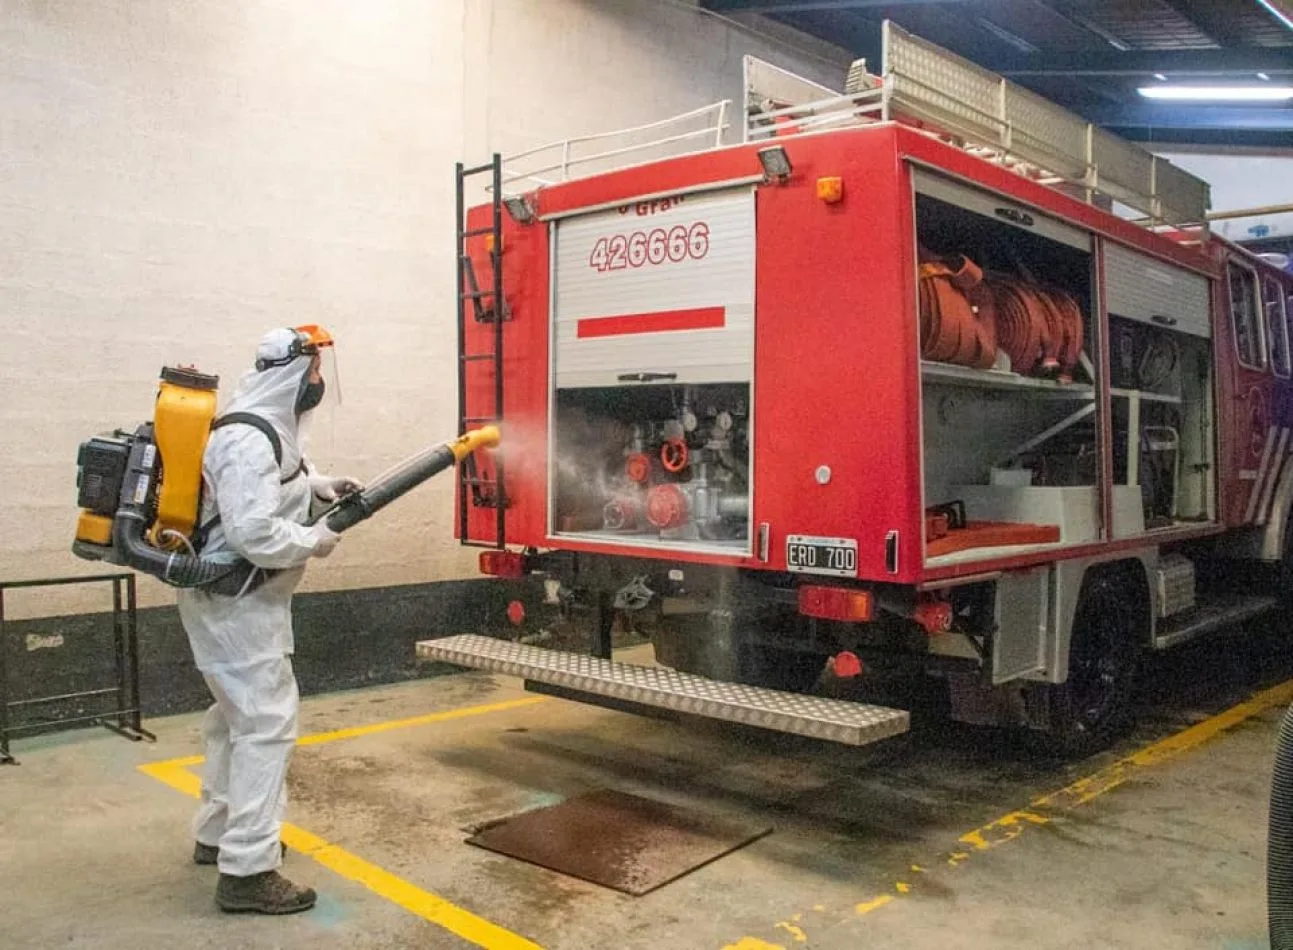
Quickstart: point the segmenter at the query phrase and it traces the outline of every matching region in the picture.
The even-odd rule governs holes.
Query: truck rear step
[[[463,635],[417,643],[417,657],[503,674],[617,700],[855,746],[865,745],[909,731],[909,713],[903,710],[784,692],[760,687],[722,682],[665,668],[625,664],[581,654],[544,649],[477,635]]]

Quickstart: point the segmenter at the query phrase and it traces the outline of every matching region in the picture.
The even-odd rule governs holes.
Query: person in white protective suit
[[[216,901],[223,910],[283,914],[309,909],[316,901],[315,891],[295,885],[277,872],[284,856],[280,836],[286,803],[285,779],[297,734],[299,695],[293,671],[292,597],[310,557],[327,557],[340,540],[323,522],[305,526],[313,505],[321,510],[344,493],[362,488],[354,480],[319,475],[305,459],[300,435],[302,418],[318,405],[326,388],[319,370],[324,348],[332,346],[332,338],[318,327],[273,330],[260,341],[255,369],[246,373],[208,440],[203,462],[203,554],[232,550],[269,575],[260,586],[247,585],[238,597],[185,588],[178,593],[179,611],[198,667],[215,700],[201,725],[206,752],[200,807],[194,821],[195,863],[219,865]]]

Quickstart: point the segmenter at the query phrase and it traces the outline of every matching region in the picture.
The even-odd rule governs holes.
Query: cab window
[[[1239,362],[1248,368],[1262,370],[1267,366],[1262,314],[1259,303],[1256,272],[1238,263],[1231,263],[1228,268],[1228,277],[1231,311]]]

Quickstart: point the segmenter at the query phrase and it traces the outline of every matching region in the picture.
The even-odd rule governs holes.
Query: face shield
[[[331,454],[335,435],[336,416],[334,408],[342,403],[341,387],[334,340],[326,330],[314,324],[294,328],[301,342],[300,353],[311,360],[298,388],[296,407],[298,418],[298,433],[303,451],[311,442],[316,455],[321,449],[325,456]],[[321,446],[318,440],[321,435],[324,440]]]
[[[326,397],[340,405],[341,393],[336,361],[334,340],[327,330],[317,325],[304,325],[285,331],[292,335],[285,349],[272,355],[263,353],[257,358],[256,369],[260,372],[299,365],[299,361],[309,359],[299,380],[295,408],[298,415],[303,415],[321,406]]]
[[[234,401],[243,410],[269,416],[278,415],[285,432],[293,432],[302,448],[308,440],[307,432],[318,429],[320,418],[324,418],[323,433],[330,433],[331,407],[340,402],[340,382],[335,359],[335,345],[332,337],[325,329],[315,324],[271,331],[263,340],[258,350],[254,373],[244,379],[245,393],[241,388]]]
[[[305,325],[295,328],[297,332],[306,336],[308,341],[302,346],[302,352],[313,357],[309,373],[306,378],[309,385],[324,384],[324,398],[331,403],[339,406],[342,402],[342,396],[335,342],[328,331],[316,325]]]

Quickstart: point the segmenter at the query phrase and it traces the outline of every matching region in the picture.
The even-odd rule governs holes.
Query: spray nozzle
[[[494,448],[501,442],[501,434],[499,428],[492,424],[464,434],[450,444],[450,448],[456,460],[461,461],[479,448]]]

